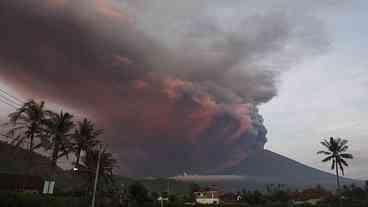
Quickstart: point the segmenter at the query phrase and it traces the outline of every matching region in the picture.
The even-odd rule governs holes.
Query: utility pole
[[[99,174],[100,168],[100,163],[103,150],[102,145],[100,145],[100,149],[99,149],[97,165],[95,177],[94,184],[92,199],[91,207],[95,207],[96,194],[98,181]]]
[[[168,184],[167,188],[168,196],[170,195],[170,180],[168,178]]]
[[[163,198],[165,197],[161,196],[157,199],[160,201],[160,206],[163,207],[164,205],[164,201],[168,201],[168,198]]]

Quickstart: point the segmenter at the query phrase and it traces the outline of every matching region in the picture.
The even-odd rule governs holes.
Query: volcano
[[[175,179],[183,181],[211,183],[221,186],[228,190],[247,188],[257,188],[271,184],[282,184],[294,187],[310,187],[318,185],[326,187],[335,187],[336,183],[336,178],[334,174],[328,173],[306,165],[271,151],[267,150],[258,150],[252,152],[248,157],[240,162],[236,165],[216,172],[203,175],[192,175],[176,176]],[[340,180],[343,185],[360,184],[359,180],[350,179],[342,176]]]
[[[255,179],[255,180],[268,182],[288,184],[299,184],[306,185],[310,184],[314,185],[319,184],[335,184],[336,180],[335,175],[313,168],[281,155],[271,151],[267,150],[261,150],[254,152],[247,158],[242,161],[236,166],[226,169],[221,172],[223,174],[227,174],[246,175]],[[355,181],[348,178],[342,178],[342,183],[351,183]]]

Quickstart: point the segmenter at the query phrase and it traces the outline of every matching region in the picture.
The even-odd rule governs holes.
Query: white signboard
[[[43,194],[53,194],[55,183],[55,181],[45,181],[44,183],[43,190]]]

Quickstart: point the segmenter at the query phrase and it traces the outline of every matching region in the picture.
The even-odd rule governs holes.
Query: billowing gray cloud
[[[267,132],[257,108],[259,104],[267,102],[275,96],[278,75],[303,57],[323,51],[328,45],[325,34],[318,19],[302,14],[291,13],[282,7],[277,9],[262,7],[255,9],[247,8],[247,4],[237,1],[184,1],[118,1],[98,0],[92,1],[40,0],[34,1],[0,2],[0,64],[0,73],[7,82],[26,93],[62,104],[87,114],[107,130],[104,140],[118,156],[122,173],[140,175],[161,175],[174,174],[185,171],[198,172],[211,172],[238,164],[252,150],[263,149]]]

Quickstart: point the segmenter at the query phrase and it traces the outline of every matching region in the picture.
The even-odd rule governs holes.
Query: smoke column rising
[[[273,9],[260,3],[237,1],[167,1],[129,0],[125,1],[93,0],[49,0],[21,1],[0,2],[0,68],[1,80],[28,95],[54,102],[87,115],[107,131],[103,138],[119,160],[120,172],[128,175],[151,176],[173,175],[184,172],[211,173],[236,165],[254,150],[262,150],[266,142],[267,131],[263,124],[263,119],[258,112],[257,106],[270,100],[276,95],[276,85],[279,74],[304,57],[320,53],[328,44],[320,22],[311,16],[297,14],[279,7]]]

